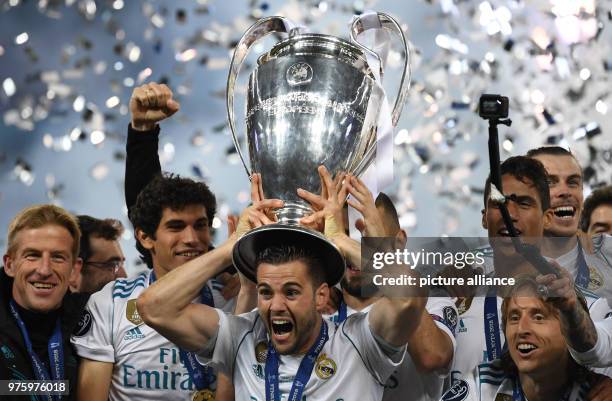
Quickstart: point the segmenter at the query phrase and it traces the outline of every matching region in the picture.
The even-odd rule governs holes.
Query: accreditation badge
[[[214,398],[214,394],[211,390],[207,389],[203,389],[193,393],[192,397],[192,401],[214,401],[215,397]]]

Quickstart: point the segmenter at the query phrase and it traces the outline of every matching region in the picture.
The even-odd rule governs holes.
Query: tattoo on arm
[[[579,303],[576,303],[575,307],[568,311],[562,311],[561,316],[562,330],[570,346],[575,350],[579,352],[585,352],[593,348],[597,341],[597,332],[593,322],[588,313]]]

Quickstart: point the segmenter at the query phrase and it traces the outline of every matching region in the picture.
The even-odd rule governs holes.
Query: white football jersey
[[[612,236],[608,234],[601,234],[592,237],[593,249],[593,253],[589,253],[583,250],[584,258],[589,271],[589,279],[587,288],[581,289],[590,306],[597,298],[612,298]],[[572,250],[556,259],[558,263],[572,274],[572,277],[577,278],[579,262],[578,259],[580,252],[578,243]]]
[[[93,294],[89,300],[78,328],[73,334],[71,340],[79,356],[97,361],[114,363],[109,401],[142,400],[191,400],[192,395],[196,389],[180,356],[178,347],[144,323],[140,317],[136,308],[137,297],[150,285],[151,269],[132,278],[116,280],[107,284],[102,290]],[[217,387],[214,376],[209,378],[212,382],[209,390],[213,391]]]
[[[398,352],[391,358],[384,354],[371,332],[366,314],[358,313],[348,318],[340,326],[324,320],[328,327],[329,338],[320,353],[304,390],[302,399],[310,401],[366,400],[381,400],[385,382],[402,360],[404,351]],[[215,340],[210,342],[200,355],[204,362],[210,358],[217,367],[233,378],[236,400],[265,401],[265,367],[268,339],[267,332],[257,310],[237,316],[229,315],[217,310],[219,314],[219,329]],[[303,356],[279,355],[279,388],[282,400],[286,400]]]
[[[396,369],[386,382],[382,401],[437,401],[442,394],[444,379],[449,370],[437,373],[422,373],[418,371],[408,352],[402,364]],[[432,297],[427,300],[426,309],[432,317],[436,325],[449,336],[453,345],[453,354],[456,348],[455,333],[458,316],[457,310],[452,299],[448,297]],[[347,317],[358,312],[347,306]],[[332,321],[338,321],[338,313],[327,317]],[[371,309],[372,304],[360,311],[366,314]]]
[[[515,379],[507,376],[503,371],[499,365],[499,359],[492,363],[483,363],[478,368],[478,387],[470,387],[465,380],[459,380],[448,390],[442,396],[441,401],[463,401],[467,399],[473,399],[479,401],[512,401],[516,384]],[[563,400],[566,401],[586,401],[590,386],[588,382],[580,383],[576,381],[571,386]]]

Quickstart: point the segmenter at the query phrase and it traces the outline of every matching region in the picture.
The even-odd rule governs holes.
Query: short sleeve
[[[87,304],[79,322],[71,337],[71,341],[80,357],[102,362],[115,362],[115,355],[112,337],[114,306],[112,295],[112,289],[115,282],[110,282],[101,290],[91,296]]]
[[[219,316],[219,328],[215,337],[210,338],[207,344],[197,354],[197,359],[204,364],[212,363],[219,371],[224,373],[230,377],[233,377],[233,363],[238,351],[238,347],[247,333],[251,330],[258,315],[258,311],[254,311],[237,316],[226,313],[216,307],[215,309]]]

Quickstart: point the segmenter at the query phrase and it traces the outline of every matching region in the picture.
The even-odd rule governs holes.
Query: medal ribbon
[[[500,328],[497,304],[497,298],[495,289],[493,287],[488,293],[485,299],[484,306],[484,323],[485,339],[487,350],[487,355],[488,361],[492,361],[501,357],[501,339]]]
[[[48,342],[48,349],[50,368],[50,375],[43,363],[33,349],[32,344],[25,325],[18,312],[13,299],[9,303],[9,308],[15,319],[22,334],[27,351],[30,357],[34,373],[36,380],[64,380],[64,357],[62,343],[61,323],[60,318],[58,318],[53,332]],[[46,395],[46,399],[50,401],[60,401],[61,395]]]
[[[328,339],[328,328],[326,322],[321,320],[321,329],[318,338],[308,352],[303,358],[294,379],[287,401],[298,401],[302,399],[302,395],[314,367],[317,357]],[[279,387],[279,356],[271,341],[269,341],[265,367],[265,375],[266,401],[281,401]]]

